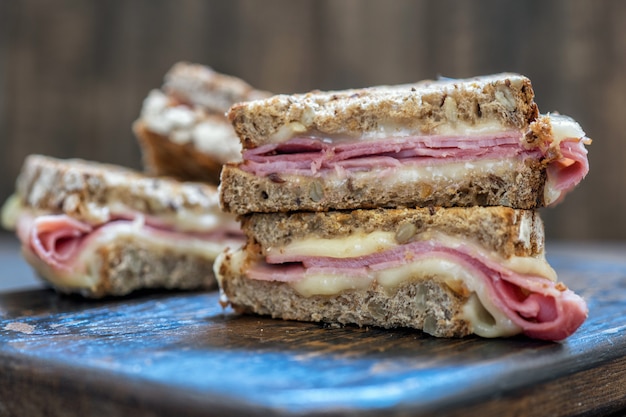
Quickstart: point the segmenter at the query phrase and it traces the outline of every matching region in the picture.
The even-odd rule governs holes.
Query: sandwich
[[[38,155],[27,156],[16,182],[16,192],[4,205],[2,215],[4,228],[17,231],[23,255],[40,276],[60,292],[80,294],[87,297],[121,296],[136,290],[150,288],[181,289],[216,288],[213,264],[216,257],[226,246],[236,247],[243,243],[243,236],[235,219],[221,211],[216,187],[199,183],[182,183],[168,178],[154,178],[120,167],[76,159],[64,160]]]
[[[385,207],[467,206],[506,206],[519,209],[532,209],[557,204],[587,173],[589,169],[585,145],[591,142],[577,123],[570,118],[556,114],[539,115],[530,79],[516,74],[497,74],[469,79],[428,81],[405,85],[373,87],[365,89],[277,96],[234,105],[227,113],[242,143],[242,162],[225,164],[221,176],[222,184],[221,203],[225,211],[234,213],[344,210]]]
[[[484,337],[505,337],[521,334],[537,339],[561,340],[573,333],[586,319],[588,310],[584,300],[558,281],[555,273],[545,259],[543,225],[537,211],[498,207],[377,209],[345,211],[276,213],[257,213],[241,216],[242,228],[248,240],[244,247],[225,251],[217,259],[215,269],[223,296],[222,300],[239,312],[266,315],[282,319],[376,326],[385,328],[406,327],[418,329],[438,337],[461,337],[474,334]]]
[[[240,143],[231,125],[225,116],[225,112],[235,103],[269,96],[269,93],[255,89],[239,78],[218,73],[206,66],[181,62],[174,65],[166,75],[162,89],[153,89],[144,101],[140,117],[134,124],[133,128],[142,150],[144,164],[148,173],[161,176],[171,176],[181,180],[200,181],[217,184],[222,165],[227,162],[239,160],[242,156]]]

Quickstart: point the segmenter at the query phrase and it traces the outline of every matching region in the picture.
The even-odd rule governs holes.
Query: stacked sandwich
[[[216,184],[222,163],[240,156],[239,141],[223,112],[237,101],[268,95],[254,89],[241,80],[214,72],[210,68],[180,62],[168,73],[162,90],[153,90],[145,100],[141,116],[134,126],[143,150],[147,175],[116,166],[80,160],[63,160],[37,155],[27,157],[17,181],[15,195],[8,200],[3,209],[3,226],[18,232],[24,257],[44,279],[60,292],[81,294],[87,297],[117,296],[148,288],[184,289],[217,287],[212,267],[215,258],[226,246],[237,247],[243,243],[243,237],[234,216],[223,213],[220,209]],[[167,176],[194,182],[181,182]]]
[[[536,208],[555,204],[586,175],[588,168],[585,145],[589,140],[576,122],[560,115],[539,115],[530,80],[517,74],[500,74],[464,80],[445,80],[408,85],[278,96],[234,105],[228,115],[243,145],[242,161],[225,165],[221,173],[220,198],[223,210],[238,215],[247,238],[245,247],[225,251],[216,261],[215,269],[224,299],[239,311],[270,315],[277,318],[388,327],[412,327],[438,337],[457,337],[473,334],[492,338],[522,334],[539,339],[560,340],[574,332],[588,316],[585,302],[559,281],[545,258],[543,225]]]

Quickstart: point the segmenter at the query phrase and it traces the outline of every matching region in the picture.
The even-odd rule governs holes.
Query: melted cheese
[[[22,204],[20,199],[15,193],[7,199],[2,208],[1,217],[1,222],[3,227],[8,230],[15,230],[19,216],[22,210]]]
[[[471,294],[470,299],[463,309],[463,317],[472,324],[473,333],[483,337],[492,337],[507,336],[519,333],[521,329],[508,318],[492,303],[482,278],[474,275],[469,270],[458,264],[449,260],[434,257],[421,260],[379,272],[376,278],[378,282],[386,288],[394,288],[411,280],[428,279],[435,279],[446,283],[455,290]],[[488,313],[489,320],[486,319],[483,309]]]
[[[341,238],[325,239],[313,237],[309,237],[292,241],[290,244],[279,248],[268,248],[267,253],[279,252],[286,255],[305,256],[314,256],[340,258],[348,258],[362,256],[377,252],[383,251],[391,248],[397,246],[394,233],[377,231],[367,234],[358,233]]]
[[[374,279],[374,275],[372,274],[366,277],[360,276],[346,276],[330,274],[309,274],[307,273],[303,279],[289,284],[300,294],[306,297],[314,295],[335,295],[345,290],[353,289],[366,290],[371,284]]]
[[[520,333],[521,329],[496,307],[491,300],[482,278],[473,274],[462,266],[447,259],[433,257],[406,264],[398,267],[370,273],[367,277],[317,274],[307,273],[303,279],[288,284],[301,295],[305,297],[316,295],[335,295],[350,289],[365,290],[375,281],[389,292],[408,282],[433,279],[447,284],[455,291],[459,291],[470,297],[462,309],[462,318],[471,323],[472,331],[476,334],[483,337],[504,337]]]
[[[225,117],[217,118],[208,118],[203,110],[198,107],[193,108],[181,105],[172,106],[168,97],[162,92],[158,90],[152,90],[144,101],[141,116],[142,120],[150,131],[167,137],[174,142],[180,144],[192,143],[199,150],[208,154],[222,162],[240,161],[241,157],[241,144],[231,125]]]
[[[558,143],[559,143],[563,140],[574,138],[584,138],[586,135],[581,126],[573,119],[567,116],[556,114],[548,114],[552,128],[553,136],[553,140]]]
[[[311,124],[308,119],[301,122],[297,121],[280,126],[268,139],[266,143],[281,143],[299,136],[322,136],[325,143],[346,143],[375,141],[383,139],[410,137],[418,136],[424,134],[417,129],[410,129],[402,124],[386,123],[382,122],[377,125],[377,129],[368,131],[343,134],[335,134],[331,135],[310,131],[306,126]],[[473,124],[462,122],[450,117],[448,122],[442,123],[434,128],[432,134],[436,135],[457,136],[480,139],[485,135],[498,134],[509,131],[499,121],[484,121]],[[446,104],[451,102],[446,99]]]
[[[398,245],[395,239],[395,233],[378,231],[369,234],[359,233],[340,238],[326,239],[315,237],[309,237],[294,241],[284,247],[268,249],[268,253],[276,252],[290,256],[314,256],[338,258],[349,258],[367,255],[389,249]],[[544,277],[556,282],[556,273],[547,262],[543,254],[532,257],[523,257],[513,256],[506,259],[494,252],[486,251],[471,242],[439,233],[429,233],[426,237],[432,238],[448,247],[455,248],[463,247],[470,248],[474,255],[485,256],[506,268],[521,274],[530,274]],[[530,245],[531,231],[520,232],[520,240],[526,246]],[[521,222],[520,228],[531,228],[530,222]],[[521,240],[524,236],[528,241]]]
[[[522,158],[505,158],[496,160],[478,160],[470,162],[450,162],[428,166],[413,164],[404,164],[398,167],[367,170],[350,172],[351,181],[375,181],[379,182],[384,179],[385,183],[394,184],[400,183],[410,185],[423,182],[429,182],[433,188],[438,187],[438,183],[448,186],[451,182],[464,180],[468,178],[487,175],[504,176],[517,169],[519,165],[524,163]],[[333,187],[341,187],[348,179],[344,172],[340,170],[330,172],[324,179]],[[294,182],[298,181],[298,176],[283,175],[284,178]]]

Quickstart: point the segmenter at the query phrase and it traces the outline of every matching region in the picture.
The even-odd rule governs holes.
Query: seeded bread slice
[[[193,142],[186,142],[180,143],[170,140],[170,136],[157,133],[147,128],[144,122],[140,120],[133,125],[133,129],[142,149],[142,156],[144,168],[149,174],[159,176],[168,176],[185,181],[195,181],[215,184],[219,182],[220,171],[225,160],[221,160],[214,155],[199,151],[197,144]],[[224,140],[238,141],[233,131],[231,137]],[[230,124],[225,127],[230,128]]]
[[[495,206],[505,206],[521,209],[532,209],[544,206],[544,188],[546,180],[546,166],[536,159],[519,160],[505,172],[484,171],[456,179],[443,176],[432,178],[407,180],[384,169],[377,169],[347,175],[343,178],[336,178],[331,175],[323,175],[318,177],[279,174],[260,177],[242,170],[235,164],[224,165],[221,175],[220,197],[222,208],[227,212],[242,214],[257,212],[320,211],[334,210],[367,209],[381,207],[417,207],[440,206],[444,207]]]
[[[187,215],[211,215],[226,217],[219,208],[219,198],[216,187],[199,183],[183,183],[167,178],[155,178],[118,166],[77,159],[59,159],[41,155],[30,155],[26,159],[16,182],[16,193],[23,206],[35,210],[56,213],[64,213],[74,218],[92,223],[99,223],[108,220],[112,210],[123,208],[124,210],[141,212],[148,215],[176,218]]]
[[[436,134],[442,126],[454,126],[458,123],[468,126],[475,126],[487,122],[502,126],[502,129],[524,129],[537,117],[538,112],[530,79],[518,74],[505,73],[468,79],[427,81],[407,85],[372,87],[363,89],[325,92],[315,91],[305,94],[279,95],[266,99],[236,104],[230,110],[228,115],[245,149],[284,141],[295,135],[304,134],[357,137],[366,133],[384,130],[394,131],[398,129],[408,130],[416,134]]]
[[[169,95],[175,97],[181,102],[201,107],[210,112],[223,115],[235,103],[264,98],[268,97],[271,93],[256,89],[240,78],[217,72],[208,66],[186,62],[178,62],[166,74],[163,89]]]
[[[139,119],[132,126],[141,147],[145,170],[152,175],[170,176],[187,181],[201,181],[215,184],[219,183],[219,172],[223,163],[241,160],[241,148],[239,140],[225,114],[229,107],[238,102],[269,97],[269,93],[255,89],[239,78],[219,73],[203,65],[181,62],[174,65],[166,75],[162,90],[152,90],[144,101]]]
[[[242,228],[249,241],[261,247],[264,255],[267,248],[278,248],[297,240],[309,238],[336,239],[359,233],[368,234],[374,232],[393,232],[402,240],[406,241],[435,232],[479,243],[483,248],[498,254],[506,259],[512,256],[534,256],[544,253],[544,230],[543,223],[538,213],[533,210],[517,210],[505,207],[439,208],[431,207],[412,209],[385,209],[323,212],[259,213],[240,217]]]
[[[220,265],[221,287],[233,308],[240,313],[251,313],[289,320],[350,324],[362,326],[376,326],[385,328],[408,327],[418,329],[437,337],[463,337],[472,333],[470,325],[461,315],[462,309],[467,300],[467,296],[456,293],[444,283],[428,279],[411,282],[401,286],[392,293],[380,286],[375,285],[365,290],[347,290],[335,296],[316,295],[304,298],[286,283],[262,281],[247,279],[241,271],[233,267],[227,255]]]

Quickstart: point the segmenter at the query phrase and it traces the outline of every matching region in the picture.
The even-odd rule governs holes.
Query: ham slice
[[[275,173],[311,176],[321,171],[332,170],[338,167],[360,170],[382,167],[399,166],[403,164],[426,164],[455,162],[480,158],[493,159],[507,158],[522,154],[537,154],[537,150],[527,150],[520,146],[519,132],[505,132],[499,135],[488,135],[477,138],[442,136],[420,136],[382,139],[384,140],[332,144],[313,137],[298,137],[279,144],[270,144],[244,151],[241,169],[259,176],[266,176]]]
[[[433,241],[418,241],[380,252],[353,258],[339,258],[285,255],[280,254],[267,256],[266,261],[251,265],[247,271],[248,278],[271,281],[296,282],[308,274],[334,274],[356,277],[363,276],[423,259],[442,258],[461,265],[480,278],[486,286],[488,295],[496,307],[500,310],[528,336],[539,339],[550,340],[561,340],[572,334],[586,319],[588,311],[585,301],[563,285],[542,277],[517,273],[504,267],[476,250],[472,250],[468,245],[452,248]]]
[[[297,137],[281,144],[269,144],[244,151],[241,169],[257,176],[267,176],[273,174],[280,174],[310,176],[320,175],[330,171],[362,171],[406,165],[431,165],[480,160],[498,160],[514,158],[544,160],[547,165],[548,186],[550,194],[547,200],[548,205],[556,204],[585,177],[589,169],[586,149],[584,143],[586,138],[564,138],[557,144],[559,151],[553,153],[548,147],[538,148],[528,148],[523,146],[520,132],[504,132],[498,135],[468,136],[417,136],[385,139],[372,141],[360,141],[336,144],[312,137]]]
[[[33,252],[43,261],[54,269],[69,270],[69,265],[79,251],[80,246],[86,235],[93,231],[93,227],[86,223],[74,219],[65,215],[45,215],[34,218],[30,217],[22,217],[18,223],[18,235],[23,243],[28,245]]]
[[[549,205],[554,205],[560,202],[568,191],[572,189],[586,176],[589,171],[589,164],[587,156],[587,150],[582,139],[569,139],[561,141],[559,147],[562,157],[548,165],[547,171],[548,179],[548,185],[557,196]]]
[[[100,225],[91,225],[63,214],[54,215],[32,216],[24,213],[19,219],[17,225],[17,234],[23,245],[27,247],[46,264],[56,271],[70,271],[79,255],[90,240],[96,238],[97,234],[105,233],[113,227],[126,223],[131,224],[139,222],[138,226],[153,235],[160,235],[170,239],[173,243],[180,239],[199,239],[207,241],[242,243],[244,239],[243,233],[239,230],[235,232],[229,228],[219,228],[211,232],[196,233],[175,231],[157,220],[150,223],[144,218],[138,215],[134,218],[122,217],[115,218],[108,222]]]

